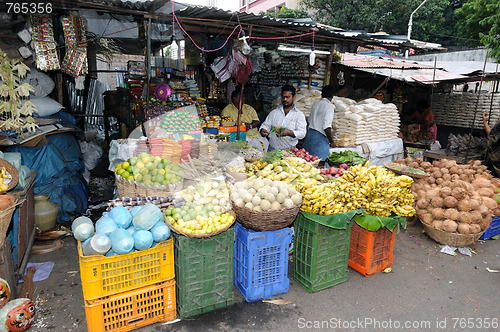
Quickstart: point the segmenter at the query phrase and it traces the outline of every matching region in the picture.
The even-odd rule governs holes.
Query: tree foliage
[[[349,1],[327,0],[301,0],[302,8],[308,8],[315,11],[314,17],[318,22],[345,29],[356,30],[363,30],[369,32],[377,32],[382,31],[392,34],[406,35],[408,30],[408,22],[412,11],[416,9],[423,0],[355,0]],[[429,0],[413,15],[412,39],[439,42],[443,35],[453,34],[454,18],[453,13],[455,6],[464,0]]]
[[[276,18],[305,18],[309,17],[309,15],[305,10],[299,9],[291,9],[284,6],[282,6],[279,11],[271,12],[264,12],[262,11],[258,14],[264,16],[268,16]]]
[[[495,58],[500,62],[500,2],[497,0],[468,0],[461,8],[456,10],[455,13],[458,21],[456,25],[457,30],[467,39],[462,39],[462,44],[469,46],[478,46],[482,44],[490,49],[490,56]]]

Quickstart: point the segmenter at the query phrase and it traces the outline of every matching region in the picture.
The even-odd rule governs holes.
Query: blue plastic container
[[[219,129],[217,128],[207,128],[205,129],[206,133],[211,134],[217,135],[219,133]]]
[[[234,271],[234,283],[242,294],[247,302],[252,302],[287,293],[289,289],[288,266],[288,254],[292,236],[291,228],[286,228],[274,231],[258,232],[244,228],[241,224],[236,223]]]
[[[486,240],[493,236],[500,234],[500,217],[498,216],[492,218],[492,221],[490,225],[483,235],[479,238],[482,240]]]

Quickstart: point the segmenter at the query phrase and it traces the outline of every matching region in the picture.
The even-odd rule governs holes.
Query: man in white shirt
[[[331,102],[336,92],[335,88],[329,85],[322,88],[322,100],[315,102],[312,106],[309,118],[309,128],[304,143],[304,149],[312,155],[318,156],[323,163],[330,154],[329,149],[336,146],[333,139],[333,135],[332,124],[334,116],[335,107]]]
[[[262,124],[259,131],[262,136],[269,138],[269,151],[280,149],[290,149],[295,147],[300,139],[305,138],[307,125],[305,117],[303,113],[295,107],[294,103],[296,95],[296,89],[291,85],[287,84],[282,87],[282,105],[270,112],[266,119]]]

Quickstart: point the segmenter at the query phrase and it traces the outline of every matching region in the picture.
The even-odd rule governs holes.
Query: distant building
[[[244,12],[258,14],[262,11],[265,12],[270,12],[279,11],[281,7],[285,6],[290,9],[299,9],[299,0],[239,0],[240,6],[240,12]]]

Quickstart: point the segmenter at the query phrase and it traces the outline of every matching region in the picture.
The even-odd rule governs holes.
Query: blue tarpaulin
[[[71,216],[82,214],[87,209],[89,192],[87,184],[82,175],[84,168],[81,150],[75,137],[70,133],[61,133],[46,136],[48,144],[40,148],[16,146],[8,149],[9,152],[20,152],[22,157],[22,164],[38,172],[34,188],[35,194],[44,194],[49,196],[49,201],[56,203],[59,207],[59,212],[57,221],[61,223],[70,220]]]

